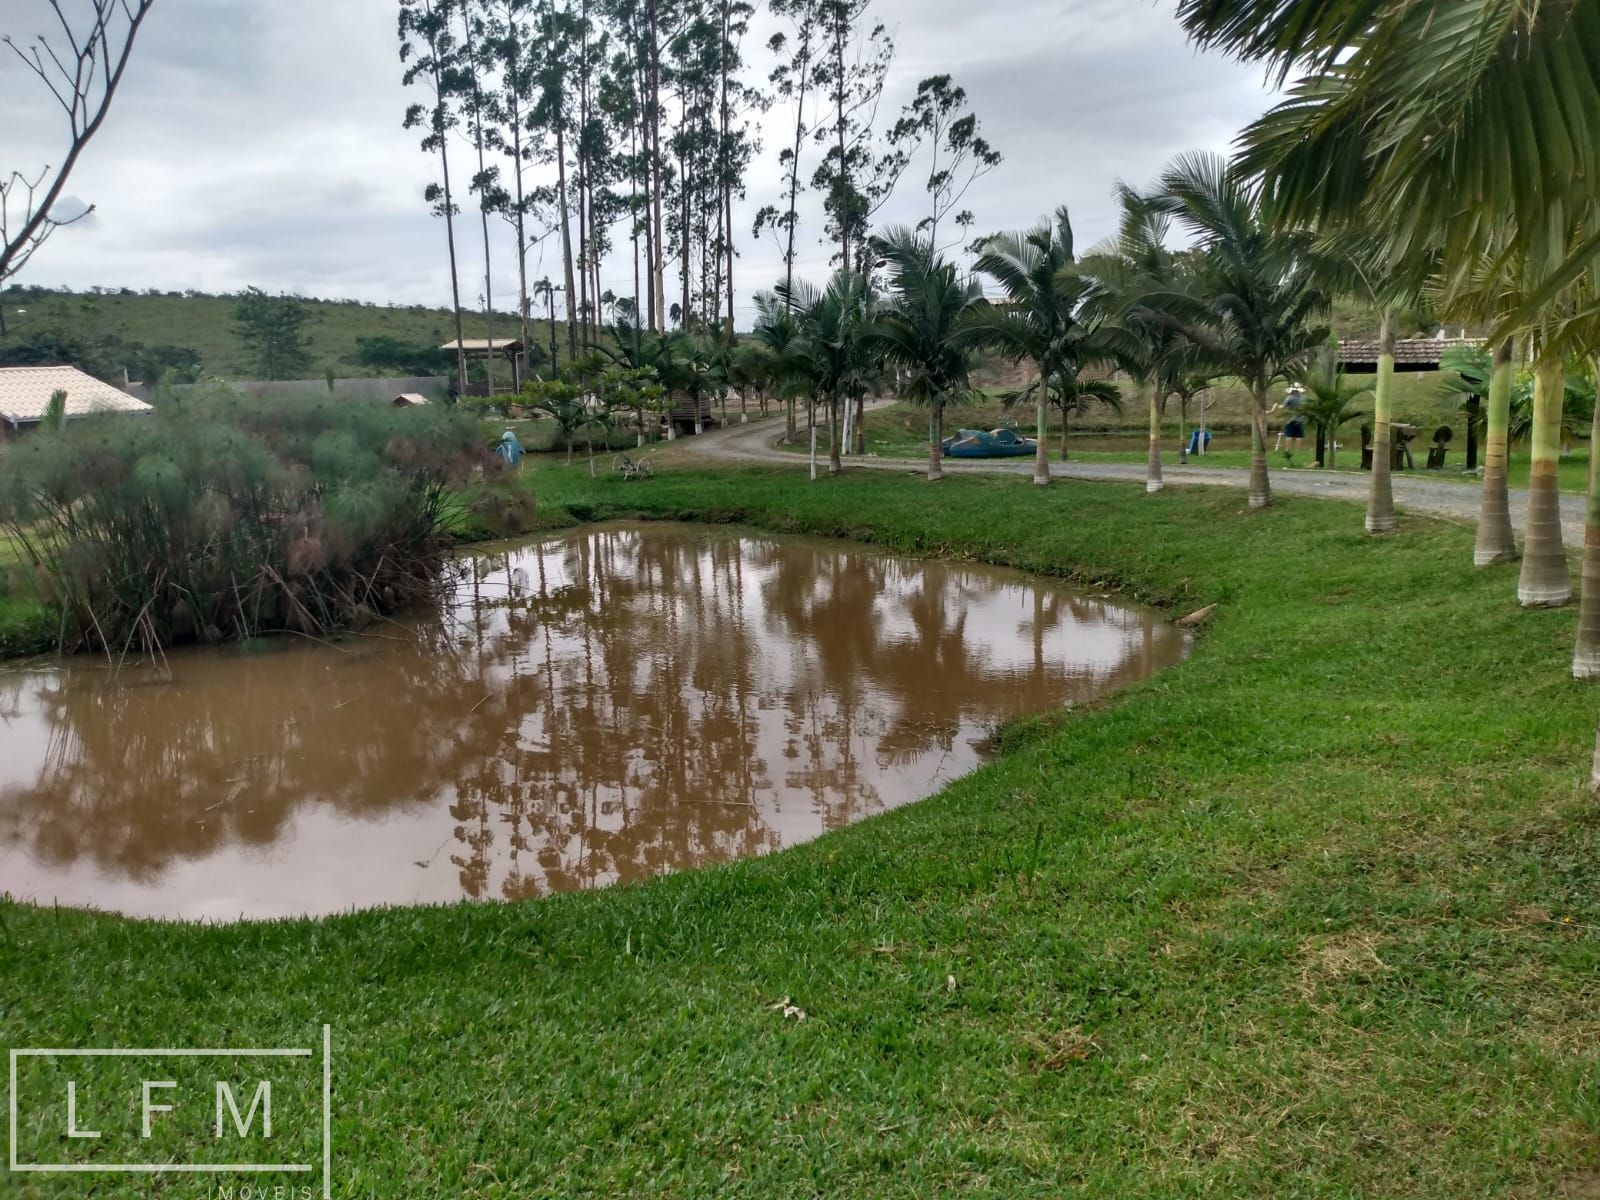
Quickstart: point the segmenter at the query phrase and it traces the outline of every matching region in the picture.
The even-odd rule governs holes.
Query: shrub
[[[183,642],[240,639],[280,630],[320,635],[431,597],[439,586],[453,513],[452,489],[476,469],[493,469],[474,422],[442,405],[410,409],[335,401],[323,396],[272,402],[247,401],[224,392],[140,418],[108,416],[75,422],[59,433],[39,435],[11,448],[0,487],[0,525],[22,548],[63,617],[63,648],[153,648]]]

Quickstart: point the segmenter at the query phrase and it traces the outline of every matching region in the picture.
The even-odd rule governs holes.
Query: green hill
[[[130,290],[78,293],[12,288],[0,296],[7,331],[0,335],[0,352],[46,333],[83,346],[109,346],[114,361],[119,347],[182,347],[199,355],[203,375],[230,378],[253,378],[243,345],[231,330],[235,298],[197,293],[140,293]],[[305,329],[313,366],[308,377],[322,377],[330,368],[338,378],[374,374],[360,366],[356,356],[358,338],[386,336],[420,346],[437,346],[455,337],[450,310],[417,306],[382,306],[367,302],[306,299],[311,315]],[[521,329],[515,315],[504,313],[494,315],[494,336],[517,337]],[[463,314],[466,337],[485,337],[483,314]],[[549,322],[536,320],[533,333],[540,345],[549,345]]]

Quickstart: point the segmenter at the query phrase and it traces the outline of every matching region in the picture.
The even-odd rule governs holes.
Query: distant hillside
[[[7,331],[0,338],[0,349],[48,330],[82,343],[100,343],[109,339],[151,347],[165,346],[189,348],[199,355],[204,375],[237,378],[250,377],[243,347],[231,330],[235,297],[200,294],[115,292],[75,293],[13,288],[0,295]],[[371,374],[356,363],[357,338],[387,336],[411,344],[437,346],[454,338],[451,312],[419,306],[379,306],[368,302],[305,300],[312,315],[305,329],[312,360],[311,377],[322,377],[331,368],[337,378]],[[512,314],[496,314],[493,329],[497,337],[517,337],[521,326]],[[483,315],[463,314],[467,338],[486,336]],[[549,322],[537,321],[532,327],[541,345],[549,343]]]

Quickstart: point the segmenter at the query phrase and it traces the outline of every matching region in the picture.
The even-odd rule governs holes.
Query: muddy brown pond
[[[1007,570],[905,559],[848,544],[688,526],[606,526],[465,558],[452,597],[438,612],[332,645],[276,640],[264,651],[196,649],[114,671],[102,660],[57,660],[0,671],[0,890],[22,898],[146,915],[221,920],[336,911],[377,905],[525,898],[762,854],[929,795],[979,763],[994,728],[1017,716],[1092,699],[1158,671],[1184,654],[1184,636],[1156,615]]]

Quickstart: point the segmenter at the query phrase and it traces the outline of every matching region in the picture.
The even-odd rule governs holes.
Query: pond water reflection
[[[1012,717],[1095,698],[1181,658],[1183,635],[1154,615],[1005,570],[902,559],[852,545],[694,526],[606,526],[464,559],[452,599],[436,614],[331,645],[279,642],[267,653],[197,649],[113,672],[104,662],[71,660],[0,672],[0,892],[140,914],[218,919],[326,912],[380,904],[532,897],[767,852],[930,794],[980,761],[986,735]]]

